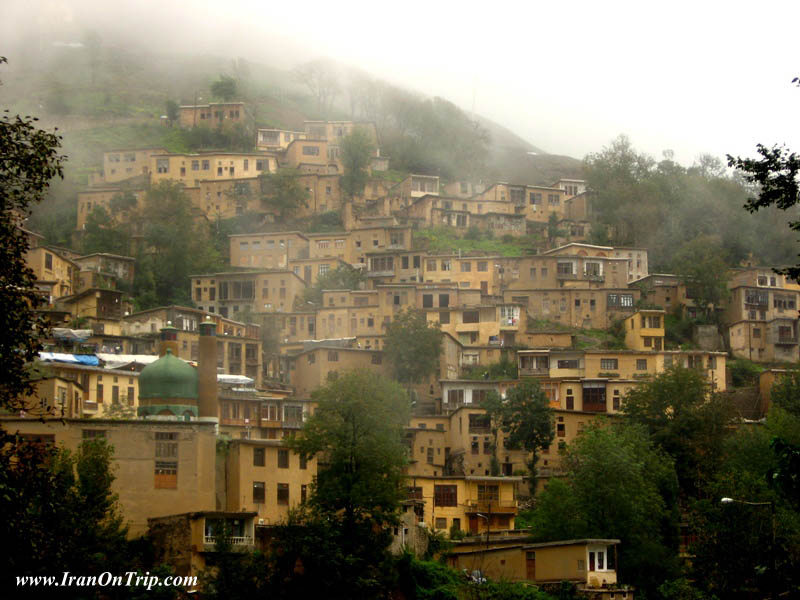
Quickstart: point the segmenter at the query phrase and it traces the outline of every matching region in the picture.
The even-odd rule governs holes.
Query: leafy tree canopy
[[[699,483],[710,478],[718,467],[724,441],[728,434],[732,415],[729,403],[720,396],[712,393],[702,371],[676,366],[660,374],[652,380],[631,389],[623,399],[622,411],[628,421],[645,427],[654,443],[674,459],[682,492],[696,498]]]
[[[308,206],[309,194],[302,186],[296,174],[287,172],[279,172],[275,174],[266,173],[261,176],[261,202],[263,206],[277,212],[280,220],[284,221],[298,212],[300,208]]]
[[[532,520],[543,528],[539,536],[542,541],[561,539],[565,536],[620,539],[618,571],[622,582],[635,584],[647,597],[661,583],[678,575],[677,549],[678,516],[676,503],[677,483],[672,460],[656,448],[649,440],[646,431],[638,426],[614,427],[601,425],[588,428],[567,448],[565,458],[567,480],[560,482],[552,481],[538,497]]]
[[[442,340],[439,323],[428,323],[425,311],[408,308],[398,312],[387,327],[384,352],[392,366],[396,379],[407,384],[410,390],[412,384],[420,381],[438,371]]]
[[[319,276],[313,286],[306,288],[303,293],[302,300],[307,306],[300,306],[299,309],[308,308],[310,304],[317,308],[322,307],[323,293],[324,290],[355,290],[360,288],[364,280],[364,276],[362,272],[349,266],[341,265]]]
[[[502,407],[503,430],[507,435],[506,440],[510,447],[521,447],[532,454],[528,466],[531,474],[532,490],[535,486],[536,469],[535,467],[539,452],[550,445],[554,438],[554,416],[547,397],[539,385],[537,381],[528,381],[509,389]]]
[[[191,304],[191,297],[189,292],[190,276],[199,273],[213,272],[223,267],[220,255],[209,241],[211,236],[207,223],[197,218],[193,212],[190,200],[183,189],[182,185],[171,182],[162,182],[150,189],[145,200],[145,208],[135,224],[143,233],[144,243],[138,251],[135,287],[139,309],[172,304]]]
[[[0,354],[3,358],[0,368],[0,406],[15,408],[19,397],[32,389],[25,374],[25,365],[35,357],[40,347],[37,337],[43,331],[45,323],[34,313],[42,298],[35,290],[35,274],[26,266],[25,257],[29,247],[27,235],[19,228],[30,213],[30,207],[43,199],[53,178],[63,176],[64,157],[58,154],[61,138],[54,133],[49,133],[37,128],[34,119],[11,116],[6,112],[0,116],[0,251],[2,255],[0,262],[0,324],[3,333],[0,337]],[[4,57],[0,57],[0,64],[7,62]]]
[[[408,400],[400,387],[392,381],[370,371],[361,370],[346,373],[312,393],[312,398],[317,404],[316,410],[304,426],[302,435],[292,438],[290,445],[297,452],[306,457],[317,456],[321,465],[314,484],[310,501],[313,507],[325,514],[334,515],[340,514],[345,528],[353,529],[363,522],[381,524],[394,523],[404,480],[403,470],[406,462],[406,451],[402,442],[403,430],[409,415]]]
[[[355,127],[351,134],[342,139],[341,146],[341,160],[343,165],[344,173],[341,179],[341,187],[345,195],[351,199],[363,195],[368,178],[368,169],[370,157],[374,150],[374,146],[369,136],[363,128]]]
[[[219,79],[211,84],[210,90],[213,95],[226,101],[231,101],[235,99],[237,94],[237,81],[233,77],[222,74]]]
[[[746,181],[757,186],[758,195],[749,197],[744,207],[753,214],[763,208],[772,207],[785,211],[795,206],[800,200],[800,156],[782,146],[775,146],[771,148],[758,144],[756,149],[761,159],[744,159],[728,155],[728,165],[743,174]],[[777,271],[796,279],[800,276],[800,267],[794,266]],[[790,219],[788,223],[791,231],[800,231],[800,219]]]
[[[697,306],[705,312],[711,311],[712,318],[717,314],[715,310],[729,297],[728,282],[729,278],[728,267],[725,257],[725,251],[718,236],[702,235],[693,240],[686,242],[679,248],[673,260],[673,270],[692,291]]]
[[[75,454],[35,441],[23,440],[0,430],[0,509],[3,515],[0,532],[4,541],[2,555],[5,572],[11,574],[51,575],[55,572],[100,573],[107,570],[122,573],[132,565],[123,564],[127,552],[126,531],[118,511],[117,499],[111,488],[114,477],[111,472],[112,449],[101,440],[83,443]]]

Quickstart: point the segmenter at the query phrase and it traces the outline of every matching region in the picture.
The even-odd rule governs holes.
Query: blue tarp
[[[91,355],[73,354],[65,353],[39,352],[39,358],[44,361],[61,362],[76,364],[81,364],[89,366],[99,366],[100,362],[96,355]]]
[[[99,366],[99,360],[96,356],[92,355],[72,355],[77,359],[79,363],[90,366]]]

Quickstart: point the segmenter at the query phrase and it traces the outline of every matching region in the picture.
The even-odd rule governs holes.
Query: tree
[[[728,268],[724,256],[724,251],[720,239],[715,236],[702,235],[682,245],[673,259],[674,271],[692,292],[696,305],[708,314],[710,309],[712,319],[716,320],[717,310],[723,301],[729,297],[728,282]]]
[[[237,94],[237,81],[232,77],[222,74],[219,79],[211,84],[210,90],[213,95],[226,101],[233,101]]]
[[[167,100],[165,105],[166,111],[166,115],[170,122],[174,123],[178,121],[179,115],[179,106],[177,102],[171,99]]]
[[[728,165],[743,174],[746,181],[758,187],[758,195],[748,199],[744,207],[753,214],[763,208],[774,206],[781,210],[785,211],[796,205],[800,199],[800,156],[783,146],[775,146],[769,148],[758,143],[757,150],[762,159],[744,159],[727,155]],[[800,265],[775,271],[797,279],[800,275]],[[793,219],[788,222],[791,231],[800,231],[800,219]]]
[[[551,245],[555,244],[557,238],[566,235],[566,231],[559,228],[559,221],[558,214],[552,211],[548,219],[547,230],[547,236],[548,240]]]
[[[689,524],[696,540],[691,545],[693,578],[703,590],[720,598],[742,599],[763,598],[768,590],[774,590],[777,597],[791,596],[790,590],[796,591],[800,582],[800,513],[785,492],[771,477],[781,462],[771,446],[771,440],[777,436],[795,440],[800,432],[794,419],[785,420],[785,411],[772,407],[765,426],[740,428],[727,439],[722,452],[722,465],[714,477],[703,483],[703,497],[691,506]],[[741,501],[760,503],[756,506],[739,502],[721,503],[723,496]],[[774,571],[770,554],[774,546],[776,562]],[[774,529],[771,504],[775,507]]]
[[[295,174],[284,172],[273,174],[266,173],[262,175],[260,180],[261,202],[263,206],[277,212],[279,219],[283,221],[292,216],[302,207],[308,207],[309,192],[303,188]]]
[[[111,472],[112,449],[103,440],[85,441],[74,454],[39,441],[24,440],[0,430],[0,509],[3,515],[0,531],[3,541],[2,558],[6,574],[51,575],[55,572],[100,573],[107,570],[122,573],[131,566],[125,563],[128,551],[126,536],[127,531],[118,512],[117,499],[111,488],[114,478]]]
[[[439,323],[428,323],[425,311],[409,308],[398,312],[393,320],[387,325],[384,352],[392,366],[396,379],[406,384],[410,396],[412,386],[438,371],[442,340]]]
[[[550,483],[537,498],[533,523],[547,523],[540,539],[545,542],[566,535],[582,538],[620,538],[618,573],[621,581],[634,584],[648,597],[665,580],[675,578],[678,573],[677,547],[678,539],[677,481],[672,460],[651,443],[644,428],[633,425],[614,427],[600,424],[588,428],[569,445],[564,459],[566,479],[563,483]]]
[[[717,394],[712,394],[703,372],[676,366],[660,374],[652,380],[631,389],[623,399],[622,410],[626,420],[646,428],[653,442],[674,459],[681,491],[688,497],[696,498],[704,481],[710,481],[720,465],[723,445],[729,432],[728,428],[733,416],[729,402]]]
[[[190,200],[180,183],[160,182],[149,190],[146,197],[144,210],[136,218],[143,233],[143,244],[138,251],[135,287],[140,309],[163,305],[192,303],[189,291],[189,275],[202,272],[211,272],[223,266],[220,257],[210,242],[210,232],[206,224],[195,217]]]
[[[295,68],[294,73],[295,79],[304,84],[316,102],[319,116],[324,117],[329,113],[340,90],[336,64],[330,61],[322,59],[318,59],[303,64]]]
[[[26,266],[25,255],[29,248],[28,235],[19,227],[30,214],[30,207],[44,198],[53,177],[63,177],[63,163],[66,158],[58,154],[61,139],[58,135],[38,129],[35,125],[36,118],[11,116],[6,113],[0,116],[0,217],[0,324],[3,333],[0,337],[0,354],[4,358],[0,367],[0,406],[14,410],[20,407],[19,398],[33,389],[26,376],[26,364],[33,360],[41,347],[37,338],[45,328],[45,322],[34,312],[41,302],[41,297],[35,288],[35,274]],[[0,57],[0,64],[6,62],[5,57]]]
[[[408,421],[409,404],[401,388],[395,383],[371,371],[359,370],[346,373],[333,382],[314,391],[311,398],[318,406],[305,425],[301,434],[288,442],[294,450],[306,458],[317,456],[320,464],[310,499],[311,506],[324,514],[341,519],[345,529],[355,530],[362,523],[381,525],[395,522],[403,485],[406,451],[403,442],[403,428]]]
[[[355,127],[350,135],[343,138],[341,144],[341,159],[344,171],[341,181],[342,191],[351,199],[363,195],[365,186],[367,182],[369,161],[374,148],[372,141],[364,129],[360,127]]]
[[[364,276],[362,271],[353,268],[348,265],[340,265],[334,269],[320,275],[317,279],[313,286],[304,289],[301,301],[307,305],[311,305],[317,308],[322,308],[323,290],[354,290],[359,289],[364,281]],[[303,309],[308,307],[301,306],[297,308]]]
[[[319,466],[308,503],[310,512],[298,520],[309,529],[305,531],[295,529],[287,539],[279,540],[276,550],[283,565],[278,571],[283,572],[302,589],[316,589],[326,593],[292,596],[288,597],[375,598],[386,596],[388,580],[392,579],[388,547],[392,539],[390,526],[397,523],[399,504],[405,493],[406,448],[403,442],[404,431],[410,412],[409,401],[398,384],[371,371],[358,370],[345,373],[335,381],[314,391],[311,396],[317,407],[299,435],[289,440],[289,446],[305,458],[317,457]],[[295,577],[297,558],[309,576],[300,578]]]
[[[555,435],[553,412],[549,405],[548,398],[536,381],[529,381],[511,388],[507,392],[503,408],[504,412],[503,431],[507,434],[506,441],[510,447],[521,447],[530,453],[528,467],[530,474],[530,483],[531,490],[535,490],[536,480],[536,463],[538,459],[538,452],[551,444]]]
[[[496,391],[490,390],[481,404],[485,410],[488,418],[492,436],[492,457],[490,467],[490,475],[495,476],[500,476],[500,465],[497,456],[497,451],[499,432],[502,428],[505,422],[505,410],[504,401]]]
[[[114,224],[107,210],[101,206],[96,206],[88,216],[86,222],[81,241],[82,251],[87,254],[98,252],[103,252],[124,255],[129,255],[131,237],[127,227]]]

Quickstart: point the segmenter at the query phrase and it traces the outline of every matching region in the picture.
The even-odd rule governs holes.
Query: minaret
[[[166,354],[168,348],[170,349],[173,356],[180,357],[179,352],[179,347],[177,339],[178,330],[172,326],[172,322],[167,320],[167,325],[160,330],[160,337],[158,353],[161,358]]]
[[[199,417],[210,417],[219,418],[219,409],[217,389],[217,354],[216,323],[207,316],[205,321],[200,324],[198,372],[198,399]]]

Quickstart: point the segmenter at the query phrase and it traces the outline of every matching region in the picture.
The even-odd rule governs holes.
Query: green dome
[[[173,355],[170,349],[166,354],[143,369],[139,377],[139,399],[166,399],[171,398],[196,400],[198,395],[198,379],[196,369]]]

